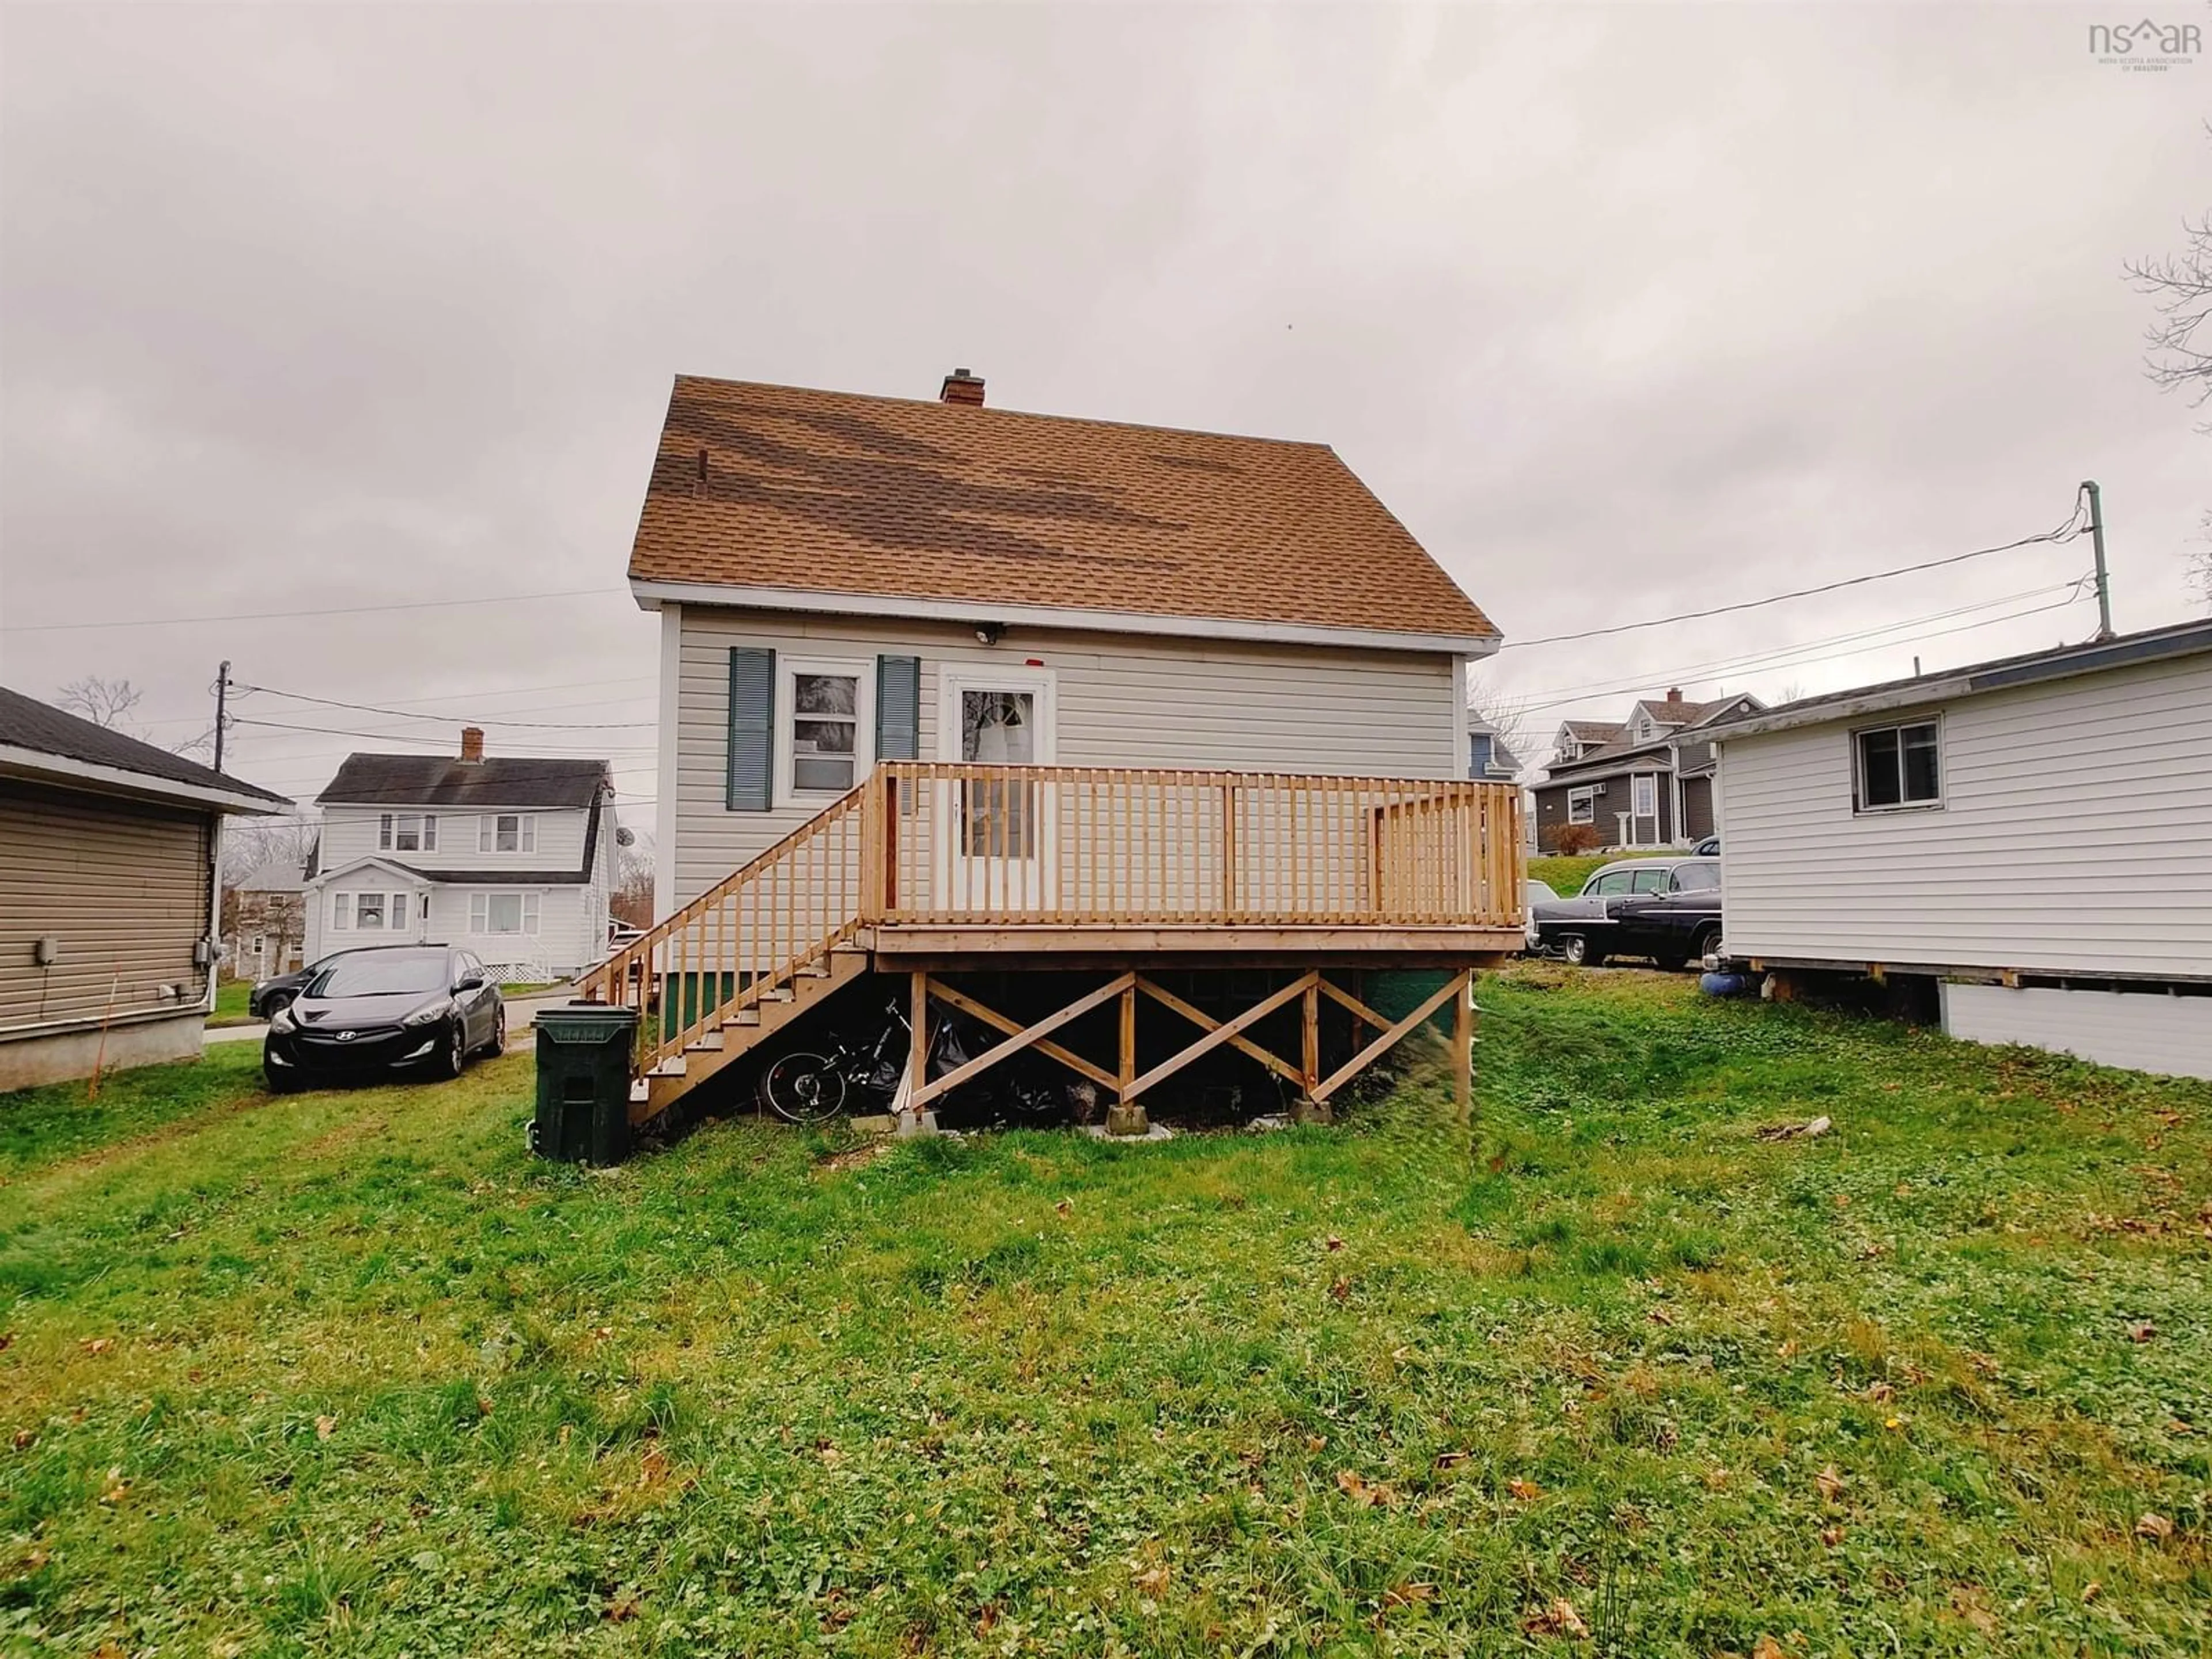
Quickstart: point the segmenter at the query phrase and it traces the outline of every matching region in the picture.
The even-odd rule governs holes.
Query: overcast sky
[[[609,754],[636,823],[650,824],[655,631],[621,580],[671,376],[678,371],[922,397],[956,364],[985,375],[995,405],[1330,441],[1506,631],[1521,641],[1719,604],[2013,539],[2061,523],[2085,477],[2105,487],[2121,628],[2190,615],[2183,566],[2212,494],[2212,441],[2140,372],[2149,304],[2120,280],[2121,260],[2179,246],[2182,216],[2212,206],[2212,51],[2161,75],[2098,63],[2087,33],[2141,7],[1064,7],[11,6],[0,29],[0,678],[36,696],[85,673],[132,679],[151,734],[174,741],[203,728],[216,660],[258,687],[439,711],[420,725],[252,694],[238,712],[258,720],[414,733],[443,748],[464,715],[624,726],[491,732],[494,750]],[[1618,714],[1638,691],[1822,689],[2086,636],[2088,605],[1949,632],[2050,602],[2091,563],[2086,539],[1712,622],[1504,653],[1486,677],[1540,705],[1531,722]],[[356,738],[242,726],[232,752],[243,776],[310,799]],[[149,626],[125,623],[526,594],[566,595],[492,605]],[[2164,10],[2212,28],[2212,6],[2163,0]],[[1747,664],[1801,643],[1815,660]]]

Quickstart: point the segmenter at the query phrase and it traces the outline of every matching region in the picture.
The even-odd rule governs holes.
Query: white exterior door
[[[946,829],[936,857],[940,891],[951,909],[1017,913],[1049,908],[1054,902],[1052,879],[1053,811],[1049,791],[1024,778],[940,780],[934,821]],[[1055,755],[1056,686],[1049,670],[948,666],[941,672],[938,723],[939,760],[978,767],[1051,766]]]

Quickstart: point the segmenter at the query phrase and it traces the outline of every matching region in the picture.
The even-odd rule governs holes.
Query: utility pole
[[[2110,584],[2106,560],[2100,486],[2094,481],[2084,481],[2080,488],[2087,496],[2094,559],[2095,584],[2100,617],[2097,638],[2101,641],[2114,637],[2111,611]]]
[[[226,708],[230,660],[225,659],[220,665],[215,690],[216,701],[214,739],[213,769],[219,773],[222,771],[223,766],[227,718]]]

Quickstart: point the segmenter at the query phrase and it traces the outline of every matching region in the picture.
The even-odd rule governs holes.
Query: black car
[[[1677,969],[1709,951],[1719,940],[1721,929],[1720,864],[1713,858],[1629,860],[1607,866],[1594,872],[1577,896],[1534,907],[1536,948],[1577,964],[1598,965],[1613,956],[1648,957],[1662,968]]]
[[[331,960],[327,957],[298,969],[256,981],[248,992],[248,1013],[255,1019],[267,1019],[297,996],[301,988]]]
[[[459,1076],[471,1054],[500,1053],[505,1045],[505,1014],[502,999],[479,958],[466,951],[437,945],[366,947],[339,953],[316,963],[294,1000],[272,1017],[264,1050],[264,1067],[271,1091],[283,1093],[320,1082],[391,1073],[419,1071],[447,1078]]]

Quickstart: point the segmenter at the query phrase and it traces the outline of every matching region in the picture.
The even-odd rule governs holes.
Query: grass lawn
[[[253,1023],[247,1006],[252,981],[240,980],[218,984],[214,1010],[207,1023],[210,1029]]]
[[[1699,1001],[1682,978],[1530,966],[1485,988],[1478,1126],[1463,1134],[1421,1076],[1345,1127],[1121,1147],[1048,1133],[864,1148],[737,1120],[611,1174],[544,1167],[522,1152],[531,1061],[510,1056],[450,1085],[264,1098],[248,1051],[114,1082],[91,1111],[67,1088],[0,1100],[0,1652],[74,1655],[1038,1654],[2193,1655],[2212,1649],[2212,1092],[1788,1006]],[[1819,1139],[1762,1140],[1759,1127],[1821,1114],[1836,1127]]]
[[[1626,859],[1646,857],[1682,857],[1680,852],[1659,850],[1643,853],[1620,853],[1589,855],[1552,856],[1531,856],[1528,861],[1528,875],[1531,879],[1547,882],[1560,896],[1576,895],[1591,873],[1606,865]]]

